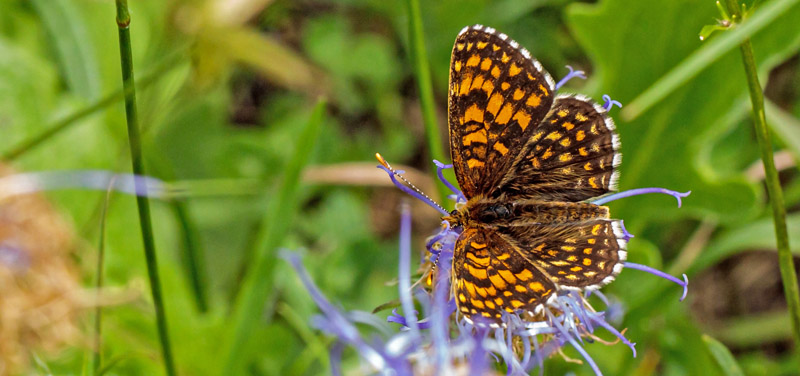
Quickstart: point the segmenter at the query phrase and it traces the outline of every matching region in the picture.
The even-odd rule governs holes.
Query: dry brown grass
[[[73,248],[73,238],[71,229],[47,201],[41,195],[29,194],[2,199],[0,203],[0,375],[24,373],[33,352],[55,353],[80,337],[76,319],[80,309],[80,287],[77,267],[70,255]],[[0,177],[13,173],[9,168],[0,165]]]

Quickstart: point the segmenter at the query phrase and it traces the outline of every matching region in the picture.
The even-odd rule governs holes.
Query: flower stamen
[[[583,78],[581,79],[586,79],[585,72],[580,70],[575,71],[570,65],[566,65],[566,69],[567,67],[569,69],[569,73],[566,75],[556,84],[555,89],[558,90],[565,84],[570,80],[576,77]]]
[[[610,96],[606,94],[605,93],[602,97],[605,103],[601,106],[607,111],[608,111],[615,105],[619,107],[620,108],[622,108],[622,104],[618,101],[614,100],[612,100]]]
[[[453,164],[444,164],[437,160],[432,160],[437,167],[437,174],[440,180],[456,197],[456,201],[464,203],[467,201],[465,197],[462,192],[450,183],[443,175],[443,170],[446,169],[453,168]]]
[[[666,279],[675,283],[683,287],[683,293],[679,301],[684,301],[688,291],[688,277],[683,273],[683,281],[671,275],[645,265],[637,264],[635,263],[625,262],[625,268],[629,268],[647,272],[662,278]]]
[[[691,191],[683,192],[679,192],[663,188],[658,188],[655,187],[651,188],[641,188],[628,190],[605,196],[591,202],[596,205],[600,205],[623,198],[644,194],[657,193],[667,194],[676,198],[678,202],[678,208],[680,208],[682,204],[681,198],[688,197],[691,193]]]

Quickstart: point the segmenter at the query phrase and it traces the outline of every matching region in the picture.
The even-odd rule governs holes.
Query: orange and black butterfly
[[[477,24],[462,30],[456,39],[451,59],[448,112],[451,153],[457,179],[467,203],[444,218],[453,226],[463,229],[456,243],[453,261],[453,289],[460,312],[467,317],[484,317],[497,322],[504,311],[513,312],[518,310],[536,313],[560,290],[594,290],[610,282],[622,270],[627,239],[619,221],[610,219],[608,208],[587,201],[615,190],[621,156],[615,127],[605,110],[585,97],[573,95],[556,95],[553,79],[529,53],[506,35]]]

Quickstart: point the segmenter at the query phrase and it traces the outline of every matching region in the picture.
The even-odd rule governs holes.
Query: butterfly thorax
[[[479,196],[471,199],[459,209],[452,211],[450,215],[442,219],[448,221],[451,227],[484,227],[506,227],[525,224],[569,222],[580,221],[595,218],[608,218],[608,207],[596,205],[589,203],[575,203],[546,201],[531,199],[512,201],[502,198],[488,198]]]
[[[510,220],[514,215],[514,203],[505,202],[501,202],[495,199],[490,199],[482,197],[474,197],[460,208],[451,212],[450,215],[442,218],[450,223],[451,227],[478,227],[492,224],[496,221]]]

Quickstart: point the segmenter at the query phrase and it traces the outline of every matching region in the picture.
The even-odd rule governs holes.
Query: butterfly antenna
[[[441,209],[443,212],[448,213],[447,209],[446,209],[438,203],[432,199],[426,194],[405,178],[399,173],[384,159],[380,153],[376,153],[376,158],[379,162],[382,165],[386,168],[395,176],[401,180],[409,187],[417,193],[422,196],[429,202]]]

